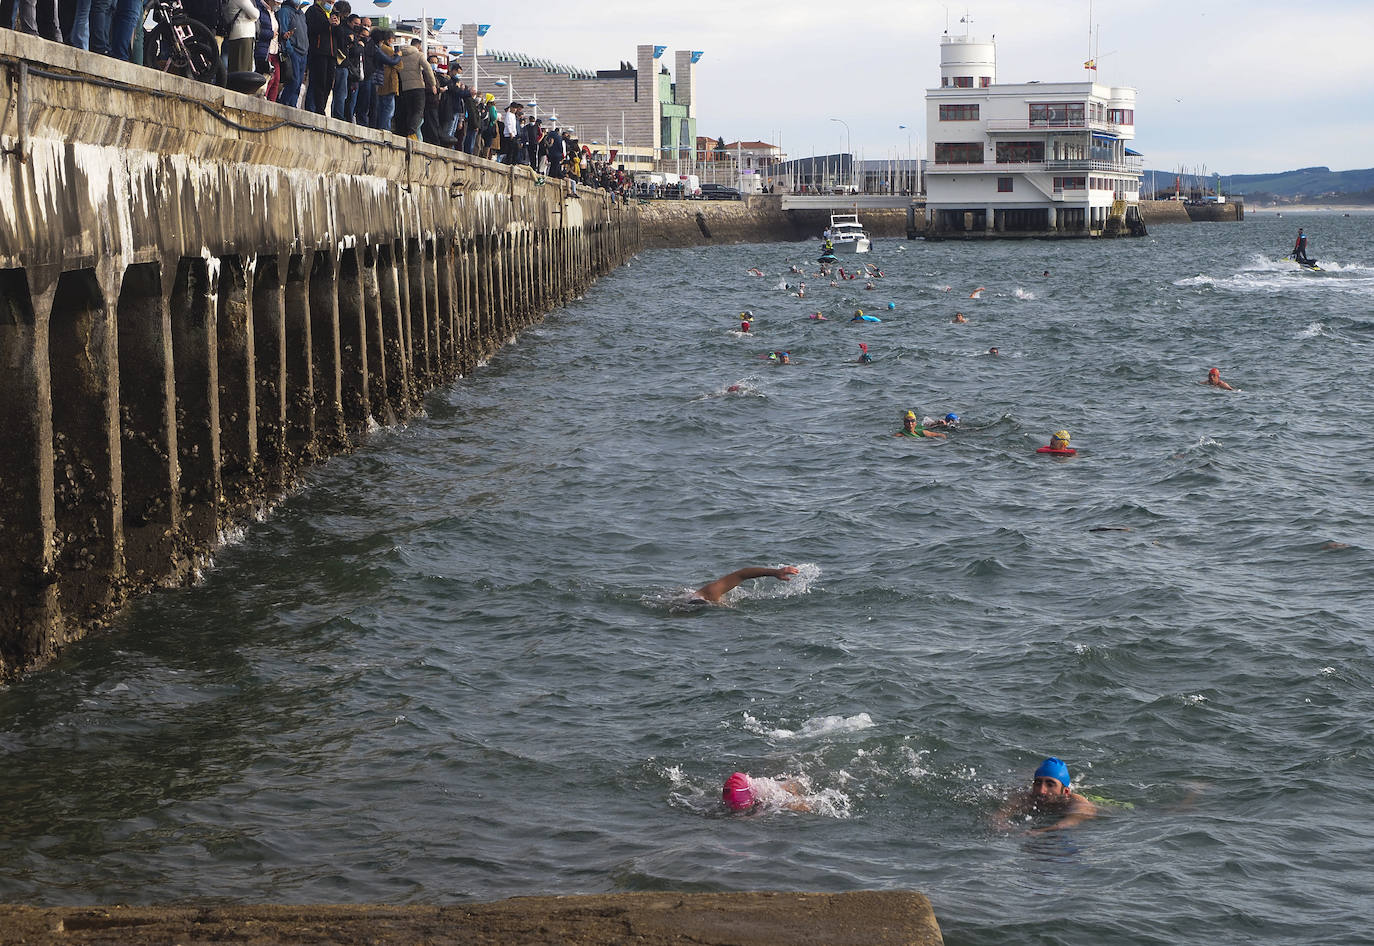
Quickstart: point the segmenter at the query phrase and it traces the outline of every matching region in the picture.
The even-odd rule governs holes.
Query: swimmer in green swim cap
[[[1015,792],[999,811],[999,818],[1009,821],[1013,819],[1035,819],[1039,816],[1055,819],[1053,823],[1034,829],[1036,833],[1059,830],[1075,826],[1098,815],[1097,807],[1085,797],[1071,790],[1071,779],[1067,764],[1055,757],[1048,757],[1035,770],[1030,789]]]

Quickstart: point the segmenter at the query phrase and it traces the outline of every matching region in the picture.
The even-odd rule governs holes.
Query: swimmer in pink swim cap
[[[769,778],[755,778],[741,772],[734,772],[726,780],[722,789],[722,801],[731,812],[752,812],[766,805],[795,811],[808,812],[813,810],[810,804],[805,800],[801,786],[795,781],[780,782]]]

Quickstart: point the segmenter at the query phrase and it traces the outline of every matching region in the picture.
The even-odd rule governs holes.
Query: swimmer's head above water
[[[726,779],[722,791],[722,802],[732,811],[744,811],[753,807],[757,801],[750,786],[748,776],[743,773],[735,772]]]

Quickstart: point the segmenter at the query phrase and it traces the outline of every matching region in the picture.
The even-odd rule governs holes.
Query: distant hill
[[[1246,174],[1221,175],[1222,188],[1225,193],[1244,196],[1251,205],[1319,202],[1346,204],[1374,204],[1374,169],[1333,171],[1326,167],[1309,167],[1275,174]],[[1161,191],[1172,191],[1177,171],[1146,170],[1145,185],[1149,187],[1152,174],[1155,187]],[[1185,174],[1181,185],[1185,193],[1204,184],[1208,188],[1215,188],[1215,177],[1201,178]]]

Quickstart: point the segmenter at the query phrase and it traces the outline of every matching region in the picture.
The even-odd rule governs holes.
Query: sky
[[[939,41],[943,31],[996,40],[999,83],[1082,81],[1092,76],[1082,66],[1094,46],[1098,54],[1098,83],[1137,88],[1135,149],[1144,154],[1147,168],[1227,174],[1268,173],[1322,165],[1341,171],[1374,166],[1374,0],[1335,0],[1307,5],[1271,0],[995,0],[958,5],[922,0],[865,0],[852,6],[835,0],[700,0],[686,5],[638,0],[467,0],[425,0],[424,15],[448,17],[448,30],[463,22],[491,23],[486,48],[521,52],[590,69],[614,69],[643,43],[668,46],[663,62],[673,69],[672,51],[703,50],[697,69],[698,134],[779,144],[791,158],[846,151],[846,129],[855,155],[870,159],[924,156],[924,91],[939,84]],[[395,0],[382,12],[359,0],[354,10],[406,17],[420,16],[420,0]]]

